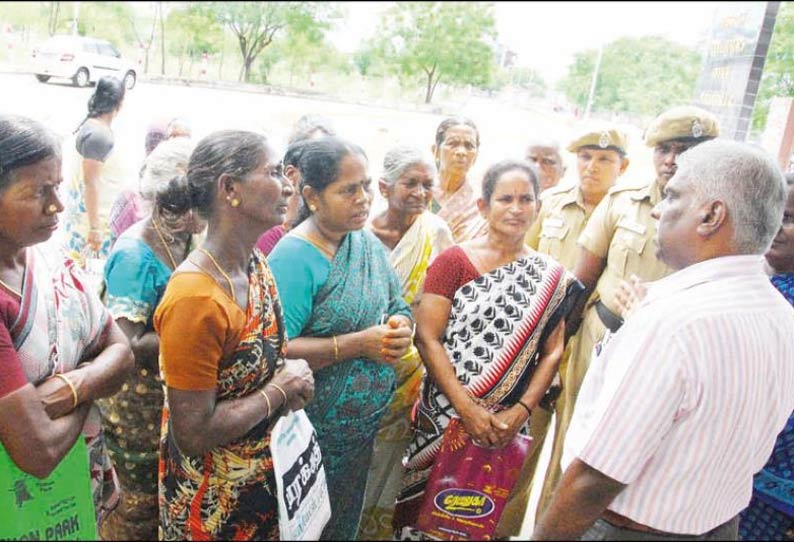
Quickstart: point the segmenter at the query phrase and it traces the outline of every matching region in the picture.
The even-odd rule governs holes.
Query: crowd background
[[[294,97],[255,94],[221,89],[189,88],[164,85],[141,84],[126,94],[123,111],[113,120],[113,130],[117,144],[125,149],[122,167],[128,184],[125,188],[132,189],[145,153],[142,142],[152,120],[182,117],[189,121],[195,141],[216,130],[229,128],[263,131],[278,149],[284,151],[293,125],[302,115],[322,115],[338,127],[344,127],[342,135],[355,142],[366,142],[367,155],[372,164],[381,164],[386,151],[397,144],[414,141],[423,150],[429,151],[435,129],[445,116],[441,114],[414,112],[382,107],[373,107]],[[472,179],[479,180],[489,165],[507,156],[522,156],[528,140],[547,135],[564,143],[586,126],[598,124],[550,111],[533,111],[474,97],[454,112],[472,119],[480,130],[482,145],[471,173]],[[35,84],[25,90],[30,99],[19,101],[12,111],[43,122],[65,141],[85,116],[87,100],[94,89],[77,89],[56,85]],[[641,143],[642,127],[622,122],[617,125],[628,134],[628,150],[632,163],[627,173],[647,171],[652,167],[652,152]],[[564,157],[568,167],[563,183],[576,183],[576,174],[568,157]],[[376,190],[373,214],[385,207],[382,196]],[[70,166],[65,156],[64,171]]]
[[[368,201],[367,191],[370,183],[369,176],[376,179],[379,177],[378,162],[374,162],[368,158],[366,153],[354,143],[348,134],[345,133],[344,129],[339,129],[340,135],[351,141],[351,143],[346,143],[339,149],[332,149],[322,150],[325,143],[320,145],[315,149],[310,152],[304,152],[299,158],[301,173],[304,177],[304,182],[305,186],[311,188],[308,193],[304,191],[304,198],[306,198],[307,208],[301,210],[299,219],[287,235],[290,237],[295,236],[302,237],[309,240],[313,244],[317,244],[311,241],[310,236],[315,235],[319,232],[326,236],[325,231],[333,231],[339,233],[347,233],[353,230],[359,229],[367,219],[368,214],[370,221],[383,207],[383,200],[378,204],[377,199],[371,210]],[[260,234],[280,223],[280,219],[275,221],[274,216],[268,216],[266,221],[263,216],[255,216],[262,212],[259,206],[254,205],[251,210],[253,214],[251,220],[255,220],[257,228],[250,228],[246,222],[235,224],[232,218],[226,219],[227,213],[232,213],[227,216],[232,217],[239,222],[241,216],[246,218],[247,214],[234,214],[238,211],[228,210],[237,208],[242,202],[237,197],[237,185],[228,184],[224,184],[224,189],[228,192],[215,194],[208,191],[204,207],[198,206],[198,208],[202,217],[209,220],[211,226],[207,237],[206,246],[213,245],[217,251],[220,247],[229,247],[229,241],[243,244],[238,252],[244,256],[250,253],[250,246],[253,246]],[[344,325],[337,325],[332,321],[327,322],[323,321],[319,311],[319,303],[314,310],[318,312],[318,316],[313,313],[302,315],[303,323],[294,329],[289,333],[293,340],[290,344],[289,349],[289,353],[295,355],[292,357],[306,357],[316,372],[323,366],[315,366],[313,361],[315,356],[326,356],[327,352],[321,352],[321,343],[322,345],[322,350],[328,350],[332,344],[335,362],[338,356],[342,360],[354,359],[360,357],[365,358],[364,361],[371,360],[377,361],[378,355],[372,355],[366,350],[360,351],[358,350],[352,351],[344,345],[350,345],[350,338],[344,343],[341,349],[342,355],[339,354],[340,350],[337,342],[336,335],[333,336],[333,341],[328,341],[329,334],[339,334],[340,342],[345,337],[345,333],[366,333],[365,329],[366,323],[374,321],[374,317],[369,317],[363,318],[361,325],[365,327],[358,327],[358,324],[353,323],[353,327],[349,328],[349,322],[346,321],[347,317],[343,318],[345,322]],[[435,131],[435,143],[433,147],[434,152],[439,148],[444,148],[450,145],[449,140],[456,138],[461,139],[461,129],[455,130],[456,127],[461,127],[465,133],[468,130],[467,125],[473,129],[472,135],[476,135],[477,142],[476,147],[472,145],[473,151],[469,161],[473,162],[476,157],[478,159],[476,163],[481,167],[464,172],[464,176],[468,179],[469,186],[474,188],[475,194],[479,192],[480,183],[477,181],[482,175],[480,172],[484,166],[489,168],[484,177],[486,180],[482,186],[485,192],[484,196],[488,212],[485,216],[488,222],[488,227],[493,228],[495,223],[491,223],[491,216],[487,216],[491,211],[491,205],[497,206],[496,203],[491,202],[491,193],[488,192],[487,186],[491,186],[490,190],[494,189],[493,185],[488,185],[488,181],[489,175],[496,175],[493,170],[498,165],[493,165],[494,160],[488,161],[481,153],[478,157],[477,151],[481,149],[484,142],[482,132],[475,127],[470,121],[454,122],[449,127],[445,126],[446,121],[438,126],[436,130],[423,131],[420,141],[425,139],[427,134],[431,134]],[[233,149],[225,149],[230,152],[221,152],[212,164],[208,163],[207,166],[217,167],[222,168],[213,174],[210,182],[218,176],[217,174],[223,175],[225,171],[234,171],[233,177],[229,177],[231,183],[237,183],[239,178],[241,183],[243,178],[247,179],[249,175],[260,174],[259,169],[264,168],[263,171],[269,175],[269,178],[281,178],[281,167],[280,159],[277,163],[276,159],[282,155],[281,149],[277,150],[268,143],[260,149],[260,143],[256,143],[257,151],[261,154],[263,148],[268,160],[263,163],[254,170],[249,171],[250,167],[254,166],[253,162],[246,165],[249,169],[241,168],[242,173],[237,171],[241,166],[226,163],[227,160],[236,160],[238,155]],[[333,201],[335,196],[324,196],[323,194],[327,187],[338,182],[350,183],[354,178],[356,183],[361,183],[364,190],[363,194],[360,199],[363,203],[352,206],[346,206],[338,202],[332,205],[328,202]],[[407,313],[408,307],[403,300],[399,298],[400,289],[395,276],[387,280],[378,288],[383,288],[388,283],[387,291],[383,291],[382,302],[384,308],[375,312],[388,315],[391,314],[392,318],[403,313]],[[322,168],[314,170],[311,164],[312,160],[319,160],[323,162],[323,157],[313,157],[312,155],[315,151],[329,153],[342,160],[339,164],[348,163],[344,161],[346,160],[351,163],[350,168],[354,166],[359,169],[350,169],[350,173],[342,173],[348,171],[348,166],[340,167],[338,177],[325,179]],[[367,243],[374,243],[380,247],[380,243],[370,234],[366,234],[349,236],[338,248],[341,251],[350,249],[350,253],[349,258],[352,260],[342,267],[349,272],[355,268],[350,265],[356,261],[356,257],[355,250],[359,250],[358,246],[361,245],[360,250],[367,251]],[[615,148],[623,155],[624,151],[631,147],[629,146],[630,136],[616,135],[613,142],[611,132],[601,131],[597,146],[604,150],[609,144],[609,148]],[[247,282],[242,271],[240,277],[242,281],[242,288],[239,288],[240,285],[233,281],[224,273],[222,268],[208,252],[202,249],[201,251],[206,253],[212,264],[216,267],[218,271],[228,283],[233,301],[235,297],[235,292],[240,293],[244,293]],[[205,166],[200,163],[194,164],[196,160],[195,155],[202,155],[197,152],[191,158],[191,162],[187,169],[187,175],[191,184],[191,199],[197,197],[195,183],[200,181],[201,172]],[[190,399],[185,395],[177,401],[176,398],[172,407],[175,405],[184,412],[192,412],[197,409],[189,407],[188,403],[196,401],[199,396],[194,394],[193,388],[181,388],[182,384],[177,384],[178,389],[183,389],[191,392]],[[205,442],[208,438],[196,436],[196,442],[191,442],[189,449],[194,451],[189,454],[194,455],[201,453],[210,448],[223,443],[215,442],[214,440]],[[301,305],[292,302],[287,294],[290,288],[286,288],[282,295],[288,302],[285,312],[286,320],[286,329],[290,332],[290,325],[295,326],[295,319],[302,317],[299,315],[293,315],[289,312]],[[451,152],[442,150],[435,154],[438,168],[439,166],[439,182],[440,188],[444,188],[445,171],[449,172],[449,164],[444,160],[450,160],[450,158],[445,158],[444,152]],[[538,191],[538,180],[535,176],[535,172],[527,170],[528,178],[520,180],[522,184],[535,185],[532,189],[527,188],[528,194],[526,197],[527,201],[534,202]],[[362,447],[366,448],[369,444],[376,426],[370,428],[355,426],[355,431],[362,431]],[[256,202],[260,200],[270,202],[273,198],[263,198],[249,200],[248,197],[256,193],[247,190],[264,190],[264,185],[259,188],[243,188],[243,200],[249,208],[252,204],[248,202],[252,201]],[[501,156],[520,156],[525,153],[515,148],[519,145],[504,145],[499,148]],[[491,249],[491,247],[480,247],[477,242],[471,243],[464,243],[469,239],[478,235],[473,233],[470,237],[460,236],[457,242],[464,242],[463,246],[469,249],[476,251],[481,249],[486,251]],[[517,234],[517,246],[523,247],[523,236],[531,221],[528,215],[527,219],[522,222],[523,226]],[[331,478],[333,478],[336,467],[333,460],[333,446],[329,446],[325,443],[326,452],[330,452],[328,456],[329,462],[331,466]],[[575,142],[566,150],[573,152],[580,146],[594,146],[593,142],[582,140],[580,143]],[[393,328],[410,328],[410,318],[407,323],[399,323],[389,320],[388,324]],[[190,119],[183,119],[178,123],[180,130],[175,130],[172,135],[179,135],[176,133],[190,124]],[[277,259],[279,250],[276,250],[274,254],[274,275],[277,281],[279,280],[279,271],[275,261]],[[122,108],[120,105],[113,108],[113,118],[123,115]],[[261,393],[267,401],[268,413],[267,417],[270,417],[270,410],[271,402],[266,393],[262,387]],[[120,154],[124,154],[125,148],[118,143],[114,145],[114,151]],[[191,434],[199,434],[195,429],[203,425],[203,422],[199,423],[198,420],[193,420],[196,424],[193,425]],[[312,321],[316,321],[316,327],[309,326],[304,328],[304,324],[307,317]],[[646,168],[645,173],[635,178],[635,182],[642,182],[642,179],[650,175]],[[523,142],[532,142],[538,135],[532,134],[523,138]],[[292,187],[285,186],[283,195],[286,199],[292,192]],[[252,125],[251,120],[246,123],[250,129],[260,132],[265,131]],[[284,399],[283,403],[288,403],[288,396],[280,387],[275,386],[282,394]],[[227,131],[222,133],[230,137],[242,133],[238,132]],[[164,245],[166,244],[157,226],[154,222],[153,225]],[[358,202],[360,197],[357,189],[355,192],[351,192],[353,198]],[[340,275],[338,270],[335,275],[333,267],[340,263],[345,263],[344,262],[334,262],[331,271],[332,276]],[[533,409],[540,398],[535,396],[530,402]],[[69,171],[80,165],[73,162],[65,169]],[[340,417],[339,422],[344,424],[344,409],[340,409]],[[476,430],[473,434],[477,438],[485,438],[487,433],[479,434]],[[166,246],[172,264],[176,268],[176,263],[172,257],[170,249]],[[318,427],[320,430],[320,441],[327,437],[323,436],[324,431],[322,427]],[[344,223],[338,222],[345,213],[349,214]],[[168,307],[168,303],[163,303],[159,312],[166,313],[164,307]],[[395,355],[400,358],[405,352],[403,347]],[[211,149],[215,146],[222,145],[220,140],[209,145]],[[241,241],[239,236],[231,232],[240,232],[246,238]],[[66,145],[74,145],[74,141],[66,137]],[[166,324],[158,324],[158,322],[165,322],[155,317],[155,327]],[[378,409],[382,408],[386,403],[375,405],[373,402],[373,408]],[[237,263],[244,267],[246,258],[244,257]],[[382,196],[386,196],[388,191],[382,189],[379,191]],[[101,81],[95,93],[96,94],[100,93],[102,84]],[[355,490],[355,484],[348,489],[352,489],[354,493],[358,494],[361,492]],[[184,425],[180,430],[179,424],[174,431],[185,431]],[[309,226],[299,226],[301,219],[306,220],[305,225]],[[522,403],[520,406],[528,411],[531,408]],[[169,373],[174,380],[178,374],[175,372]],[[75,396],[74,404],[77,404],[77,395],[73,388],[72,390]],[[333,483],[332,488],[338,489],[342,486]],[[89,102],[89,114],[91,111],[91,105],[94,101],[93,98]],[[279,209],[283,206],[286,211],[286,202],[278,205]],[[334,499],[336,501],[347,502],[346,498]],[[319,297],[310,301],[310,304],[323,296],[321,291]],[[286,249],[289,243],[282,243],[282,249]],[[178,513],[177,509],[171,510],[169,506],[169,513]],[[416,134],[410,141],[415,142],[419,134]],[[366,270],[362,276],[362,280],[366,282]],[[299,259],[308,265],[308,259],[304,258]],[[346,467],[340,466],[339,470],[350,470]],[[502,195],[494,201],[502,202]],[[498,224],[501,224],[500,219],[494,214]],[[328,429],[327,434],[331,434],[335,429]],[[562,141],[564,145],[571,138],[567,138]],[[195,233],[192,228],[188,228],[189,232],[185,233]],[[174,367],[169,366],[169,371],[176,371]],[[336,194],[336,189],[333,191],[329,191],[328,194]],[[514,166],[510,166],[507,171],[513,171]],[[274,168],[278,168],[279,173],[273,173]],[[702,125],[695,123],[699,131]],[[565,165],[569,165],[569,161],[564,158]],[[333,379],[337,377],[333,373],[329,373]],[[345,530],[355,526],[352,522],[350,527],[345,527]],[[280,339],[283,341],[283,331],[281,331]],[[383,268],[388,267],[387,263],[383,262]],[[570,182],[570,178],[562,183],[566,184]],[[158,205],[162,207],[162,202],[158,199]],[[577,132],[581,133],[583,131],[580,126]],[[248,186],[246,181],[241,186],[243,187]],[[225,234],[229,238],[225,240],[222,238]],[[206,388],[200,387],[196,390],[201,391]],[[517,411],[523,412],[517,405],[516,407]],[[376,273],[377,276],[383,276],[383,273]],[[283,213],[285,211],[279,210],[277,214]],[[210,139],[219,135],[217,132]],[[303,334],[299,334],[300,329],[303,329]],[[165,443],[168,437],[166,435],[163,442]],[[336,209],[331,209],[335,205],[339,207]],[[381,379],[375,377],[375,381],[380,381]],[[271,192],[276,189],[272,188],[268,188]],[[382,318],[381,327],[385,323]],[[173,387],[169,382],[169,390]],[[231,434],[229,438],[237,438]],[[177,460],[173,462],[177,464],[181,462]],[[282,341],[282,348],[284,350],[285,346]],[[711,136],[715,134],[708,133],[707,136]],[[332,140],[327,140],[329,146]],[[440,200],[443,206],[445,200]],[[201,267],[191,260],[191,263]],[[384,312],[387,306],[388,306],[388,312]],[[408,333],[407,331],[403,334],[407,337]],[[322,405],[322,400],[316,404]],[[491,436],[486,437],[492,439],[496,437]],[[695,125],[693,125],[693,135],[695,134],[694,130]],[[255,135],[251,132],[247,132],[252,136]],[[502,177],[497,176],[493,179],[498,179]],[[459,142],[453,144],[460,146]],[[170,443],[168,443],[169,450],[171,448]],[[329,285],[334,281],[329,280]],[[360,499],[360,494],[355,497]],[[700,133],[694,137],[700,137]],[[469,163],[465,167],[468,170]],[[130,180],[136,177],[130,176]],[[227,257],[227,265],[230,259]],[[375,399],[374,395],[369,399]],[[343,401],[349,401],[345,397]],[[354,221],[357,226],[353,227]],[[350,535],[356,534],[351,531]],[[143,149],[148,150],[145,145]],[[353,248],[346,246],[350,244]],[[623,163],[624,170],[626,163]],[[524,143],[525,148],[528,143]],[[497,149],[492,149],[493,153]],[[505,224],[510,224],[508,220]],[[512,227],[517,227],[514,223]],[[56,237],[56,242],[60,240]],[[269,375],[264,375],[266,379]],[[178,379],[172,381],[176,383]],[[325,390],[321,386],[320,390]],[[289,393],[290,398],[293,393]],[[53,204],[52,208],[57,207]],[[170,211],[173,212],[182,212],[180,211]],[[173,411],[178,410],[174,407]],[[216,234],[212,232],[221,232]],[[284,276],[282,272],[282,281]],[[365,292],[368,289],[364,287]],[[186,321],[184,318],[180,321]],[[548,385],[546,383],[544,390]],[[79,140],[80,134],[77,135]],[[212,228],[214,223],[215,229]],[[254,120],[253,124],[257,124]],[[262,136],[254,136],[258,138]],[[581,162],[581,154],[579,160]],[[231,168],[227,170],[227,166]],[[366,169],[370,169],[369,173]],[[424,342],[423,338],[420,342]],[[384,354],[383,350],[380,354]],[[168,465],[172,465],[169,461]],[[600,132],[593,132],[597,134]]]

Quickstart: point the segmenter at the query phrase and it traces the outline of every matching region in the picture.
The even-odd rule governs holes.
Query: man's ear
[[[714,200],[703,205],[698,211],[700,222],[697,227],[698,234],[705,237],[709,237],[717,233],[727,221],[728,217],[728,208],[722,200]]]

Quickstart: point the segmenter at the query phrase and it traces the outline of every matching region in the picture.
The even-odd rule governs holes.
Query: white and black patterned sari
[[[543,254],[533,253],[467,282],[455,292],[448,322],[442,341],[459,381],[481,405],[496,413],[515,404],[525,392],[537,366],[545,339],[569,313],[582,290],[581,284],[556,261]],[[402,490],[397,500],[396,527],[408,526],[421,504],[424,488],[446,427],[452,417],[459,416],[430,375],[425,374],[413,421],[414,434],[404,460],[406,472]]]

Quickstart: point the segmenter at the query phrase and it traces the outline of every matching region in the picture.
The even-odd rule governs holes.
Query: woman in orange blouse
[[[286,338],[278,293],[263,254],[253,246],[264,231],[283,222],[292,189],[283,177],[281,165],[263,135],[240,131],[220,131],[200,141],[190,158],[187,175],[194,207],[208,221],[207,240],[175,270],[153,320],[160,340],[161,370],[166,386],[159,469],[159,502],[163,539],[279,540],[277,504],[272,460],[269,451],[271,425],[288,409],[300,409],[313,395],[315,381],[305,360],[285,360]]]

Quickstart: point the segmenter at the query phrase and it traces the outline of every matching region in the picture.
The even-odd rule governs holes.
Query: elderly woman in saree
[[[101,534],[104,540],[152,540],[157,538],[159,519],[157,507],[157,471],[161,416],[164,397],[158,362],[159,341],[153,327],[153,315],[174,269],[183,262],[193,247],[193,236],[203,230],[207,223],[191,209],[190,191],[185,175],[190,154],[194,146],[188,138],[178,138],[162,142],[146,160],[142,174],[141,192],[147,201],[148,216],[127,229],[116,241],[105,266],[106,304],[112,316],[130,341],[135,355],[136,369],[117,394],[100,402],[109,451],[118,473],[122,491],[120,504],[104,524]]]
[[[480,143],[479,131],[472,120],[461,117],[450,117],[441,122],[436,131],[435,142],[432,148],[439,174],[439,182],[434,191],[430,209],[449,224],[455,241],[460,243],[485,234],[488,226],[480,214],[477,205],[478,197],[468,178],[469,171],[477,159]]]
[[[446,223],[427,209],[434,185],[436,172],[432,159],[417,149],[409,146],[400,146],[389,150],[384,157],[383,170],[379,184],[381,194],[388,203],[388,208],[372,220],[371,230],[390,251],[389,259],[401,284],[403,298],[412,308],[418,306],[427,269],[438,254],[454,244],[450,230]],[[395,499],[399,490],[402,477],[401,458],[411,439],[410,412],[417,398],[424,367],[415,347],[411,346],[408,351],[395,366],[396,390],[381,424],[375,442],[359,532],[359,540],[391,539],[392,533],[391,525]]]
[[[409,347],[412,333],[411,313],[382,243],[365,228],[372,198],[366,158],[359,146],[329,137],[310,142],[299,160],[304,204],[298,218],[299,223],[276,246],[269,258],[284,304],[290,356],[305,358],[313,369],[317,387],[315,400],[305,409],[317,432],[328,479],[332,517],[323,534],[323,540],[354,540],[357,533],[372,449],[381,419],[386,412],[394,391],[395,376],[394,367]]]
[[[283,221],[291,188],[283,177],[279,158],[263,136],[248,131],[217,131],[200,141],[191,155],[186,173],[193,207],[209,223],[205,241],[174,270],[153,319],[159,341],[160,367],[166,389],[159,463],[159,501],[161,538],[168,540],[276,540],[280,538],[275,478],[270,446],[272,424],[289,409],[300,409],[313,395],[313,377],[305,360],[286,359],[286,337],[279,295],[264,256],[253,246],[262,232]]]
[[[93,291],[85,288],[85,278],[72,260],[65,260],[59,251],[42,247],[58,227],[58,216],[64,209],[58,194],[62,179],[60,146],[55,137],[40,124],[28,118],[2,115],[0,119],[0,441],[13,462],[23,471],[41,478],[48,476],[80,440],[84,438],[89,454],[85,459],[86,477],[90,476],[97,522],[101,523],[105,515],[118,503],[118,482],[105,447],[98,410],[93,401],[113,394],[121,385],[134,363],[129,343]]]
[[[417,312],[417,346],[427,368],[414,418],[414,435],[406,453],[403,486],[398,498],[394,519],[395,534],[399,539],[418,535],[414,528],[428,478],[445,429],[452,417],[458,417],[475,442],[485,446],[504,447],[519,432],[527,432],[531,412],[538,407],[552,384],[563,350],[565,318],[577,296],[580,285],[560,264],[549,257],[535,252],[523,243],[523,239],[537,211],[539,188],[536,170],[525,161],[503,161],[492,166],[485,174],[478,206],[488,224],[487,235],[448,249],[437,257],[428,270],[421,302]],[[521,492],[521,485],[530,483],[520,478],[510,497]]]

